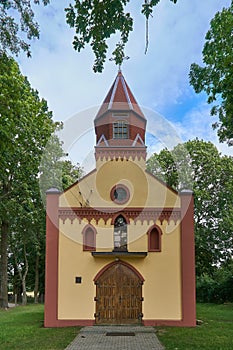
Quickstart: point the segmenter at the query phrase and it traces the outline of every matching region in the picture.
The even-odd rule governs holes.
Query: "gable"
[[[151,174],[143,170],[139,164],[129,160],[122,160],[105,161],[99,168],[94,170],[64,192],[60,197],[60,207],[85,207],[102,208],[149,207],[167,208],[180,207],[180,199],[178,193],[159,180]],[[127,188],[129,192],[129,197],[127,201],[121,204],[113,201],[111,197],[112,188],[119,184]]]

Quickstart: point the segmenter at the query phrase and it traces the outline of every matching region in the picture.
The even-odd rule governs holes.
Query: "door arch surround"
[[[95,296],[96,306],[95,318],[97,324],[141,324],[143,315],[142,312],[142,287],[144,279],[140,273],[130,264],[120,260],[111,263],[103,267],[94,278],[94,281],[96,285],[96,298]]]

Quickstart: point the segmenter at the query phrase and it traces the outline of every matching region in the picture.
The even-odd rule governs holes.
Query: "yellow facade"
[[[74,207],[109,208],[114,209],[117,213],[126,208],[139,208],[143,210],[149,208],[180,208],[180,198],[177,193],[171,190],[167,186],[145,171],[145,162],[125,160],[117,160],[97,162],[97,169],[92,172],[61,195],[59,204],[60,208]],[[121,259],[132,265],[143,277],[145,281],[142,290],[144,300],[142,304],[144,319],[175,320],[181,320],[182,316],[181,297],[181,250],[180,243],[181,239],[180,224],[165,220],[161,223],[158,219],[156,225],[161,228],[162,233],[161,240],[161,252],[149,252],[148,251],[148,230],[155,224],[153,220],[135,221],[131,220],[128,226],[128,252],[148,252],[145,258],[131,257],[126,256]],[[76,218],[72,221],[68,218],[59,222],[58,287],[58,319],[65,320],[73,320],[78,319],[87,320],[94,319],[96,287],[93,280],[100,270],[116,258],[110,257],[93,257],[90,251],[83,251],[83,238],[82,231],[89,222],[85,219],[80,221]],[[113,251],[113,233],[114,227],[110,219],[106,221],[92,219],[91,224],[96,228],[96,251]],[[111,189],[117,184],[123,184],[129,189],[130,197],[127,203],[120,205],[113,202],[110,196]],[[81,284],[74,283],[77,276],[82,278]]]

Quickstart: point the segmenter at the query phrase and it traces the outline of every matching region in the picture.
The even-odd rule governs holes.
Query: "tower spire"
[[[141,118],[145,120],[145,117],[143,113],[125,79],[121,71],[119,71],[112,85],[101,106],[95,118],[96,121],[103,116],[106,112],[110,111],[115,112],[122,111],[127,112],[131,111],[138,115]]]

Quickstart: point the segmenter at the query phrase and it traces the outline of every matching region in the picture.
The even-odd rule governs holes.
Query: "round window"
[[[115,186],[114,186],[111,191],[111,197],[112,201],[113,201],[118,204],[123,204],[127,202],[130,196],[128,188],[125,186],[120,184]]]

